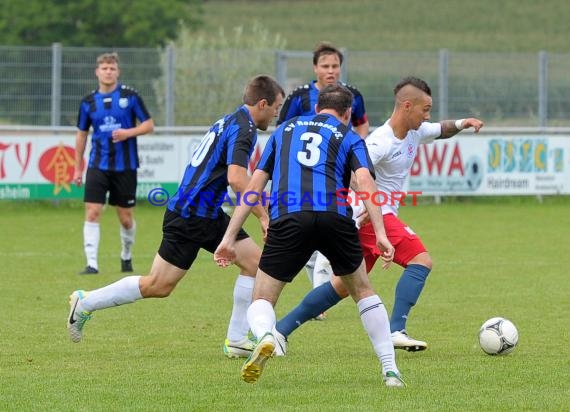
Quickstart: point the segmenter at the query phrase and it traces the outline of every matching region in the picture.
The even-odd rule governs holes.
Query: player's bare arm
[[[113,143],[121,142],[130,138],[147,134],[152,133],[154,129],[154,123],[152,119],[148,119],[137,126],[133,128],[125,129],[120,128],[112,132],[112,139]]]
[[[478,133],[481,128],[483,127],[484,123],[480,120],[476,118],[465,118],[467,119],[449,120],[444,120],[440,122],[441,126],[441,136],[437,139],[445,139],[450,138],[454,136],[464,129],[473,128],[475,133]]]
[[[235,194],[239,193],[243,196],[247,191],[248,184],[250,183],[250,178],[247,173],[247,169],[241,166],[235,165],[229,165],[227,175],[229,184]],[[266,210],[261,203],[252,208],[252,213],[259,219],[262,229],[263,237],[265,239],[269,222],[269,217]]]
[[[73,181],[78,187],[82,185],[82,161],[86,146],[88,134],[88,131],[78,130],[76,134],[75,145],[75,159],[74,170]]]
[[[224,236],[214,253],[214,259],[219,266],[226,267],[230,265],[235,259],[235,240],[238,232],[251,212],[253,207],[258,201],[261,192],[266,185],[269,179],[269,175],[265,172],[261,170],[256,170],[244,190],[244,195],[247,194],[246,198],[242,198],[242,202],[236,207]]]

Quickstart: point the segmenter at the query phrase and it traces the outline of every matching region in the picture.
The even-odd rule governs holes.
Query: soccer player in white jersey
[[[406,331],[406,324],[411,308],[416,304],[432,267],[432,260],[418,235],[408,226],[398,218],[399,194],[403,192],[405,181],[413,164],[419,145],[432,142],[437,139],[447,139],[467,128],[473,128],[477,133],[484,124],[481,120],[474,118],[447,120],[435,123],[430,122],[432,103],[431,90],[425,81],[414,77],[405,77],[394,87],[395,106],[391,117],[380,127],[374,130],[365,140],[376,174],[376,184],[379,191],[388,195],[389,201],[381,207],[387,236],[395,249],[394,262],[405,268],[395,289],[395,299],[390,322],[393,343],[395,348],[410,351],[419,351],[427,349],[427,343],[410,337]],[[331,276],[331,283],[326,283],[307,294],[300,304],[276,324],[277,355],[284,354],[288,336],[303,323],[333,306],[349,294],[343,288],[336,276]],[[359,235],[368,274],[381,254],[375,245],[376,240],[369,222],[364,215],[359,221]],[[359,212],[355,210],[353,215],[357,217]]]

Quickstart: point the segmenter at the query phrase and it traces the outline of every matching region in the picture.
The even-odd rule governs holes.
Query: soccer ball
[[[500,317],[494,317],[484,322],[479,331],[479,343],[482,350],[489,355],[505,355],[511,353],[515,348],[518,342],[518,331],[515,325],[507,319]]]

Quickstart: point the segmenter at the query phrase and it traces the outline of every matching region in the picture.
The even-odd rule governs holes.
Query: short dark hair
[[[349,89],[339,83],[326,86],[319,91],[317,104],[318,110],[329,109],[335,110],[339,115],[343,115],[352,106],[353,98],[353,94]]]
[[[431,89],[427,83],[423,80],[419,78],[410,76],[404,78],[398,82],[394,89],[394,96],[404,87],[410,85],[424,92],[429,96],[431,96]]]
[[[315,47],[313,54],[313,65],[317,65],[319,58],[324,55],[336,54],[339,58],[341,66],[343,62],[343,55],[341,51],[330,43],[326,42],[319,42]]]
[[[285,93],[282,87],[271,77],[267,75],[258,75],[249,81],[245,89],[243,97],[243,103],[252,106],[261,100],[266,99],[269,105],[272,105],[280,93],[284,98]]]

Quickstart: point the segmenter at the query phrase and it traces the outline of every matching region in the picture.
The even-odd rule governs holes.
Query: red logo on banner
[[[70,184],[73,178],[75,157],[75,151],[73,147],[65,146],[61,142],[58,147],[53,147],[45,151],[41,156],[39,162],[39,169],[41,173],[46,179],[54,184],[54,190],[53,194],[56,195],[60,193],[62,189],[66,190],[67,192],[71,192]]]
[[[455,143],[450,154],[448,150],[449,144],[444,144],[443,146],[433,145],[421,145],[419,148],[410,172],[411,176],[418,176],[424,173],[430,176],[441,176],[445,175],[450,176],[455,172],[459,172],[462,177],[465,174],[461,152],[457,143]]]
[[[21,172],[20,177],[22,177],[26,171],[30,161],[31,156],[32,144],[31,142],[23,143],[7,143],[0,142],[0,179],[6,178],[5,163],[5,154],[9,148],[13,146],[16,154],[16,158],[18,162],[21,167]],[[25,147],[25,153],[23,152]]]

